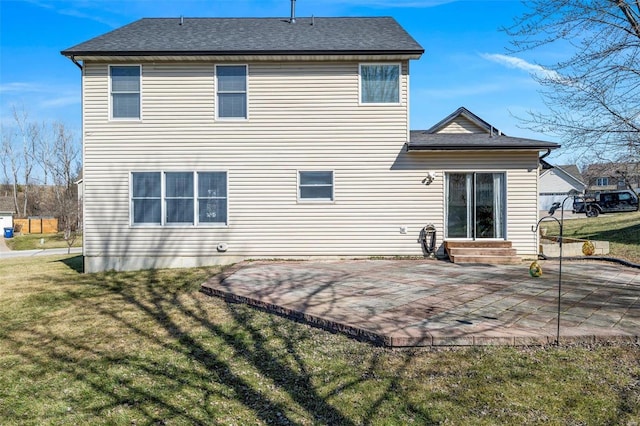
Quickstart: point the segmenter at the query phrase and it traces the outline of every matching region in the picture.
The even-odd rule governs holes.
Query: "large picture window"
[[[131,197],[132,221],[133,225],[227,225],[227,176],[226,172],[132,172]]]
[[[140,66],[110,66],[111,110],[111,117],[114,119],[140,119],[140,82],[141,70]]]
[[[299,171],[299,199],[302,200],[327,201],[333,201],[333,171]]]
[[[374,104],[387,103],[400,103],[400,65],[396,64],[360,64],[360,79],[361,103],[370,103]]]
[[[247,119],[247,66],[243,65],[226,66],[216,66],[217,88],[217,117],[225,119],[232,118]]]

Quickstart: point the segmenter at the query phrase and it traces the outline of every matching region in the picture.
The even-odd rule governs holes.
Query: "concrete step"
[[[521,258],[518,256],[506,256],[502,255],[498,256],[488,255],[450,255],[450,260],[454,263],[462,264],[463,263],[495,264],[517,264],[521,263]]]
[[[513,249],[511,241],[488,241],[478,240],[476,241],[445,241],[445,249],[450,259],[454,263],[472,263],[495,264],[516,264],[521,262],[521,258],[517,255],[517,251]]]
[[[445,246],[449,248],[463,248],[467,247],[481,248],[479,247],[488,248],[512,248],[512,242],[510,241],[499,240],[493,241],[477,240],[475,241],[445,241]]]
[[[495,248],[491,247],[487,248],[481,247],[455,247],[453,248],[449,248],[448,252],[450,256],[461,255],[479,255],[502,256],[517,256],[517,251],[512,248]]]

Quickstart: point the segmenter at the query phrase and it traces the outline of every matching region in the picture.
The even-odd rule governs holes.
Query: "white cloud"
[[[457,0],[325,0],[326,3],[338,3],[345,5],[365,6],[383,8],[427,8],[455,2]]]
[[[80,95],[70,95],[68,96],[60,96],[60,97],[43,100],[40,104],[43,108],[61,107],[66,106],[72,105],[80,103]]]
[[[562,77],[557,72],[545,68],[539,65],[528,62],[523,59],[511,56],[500,54],[494,54],[484,53],[479,55],[485,59],[509,67],[507,68],[519,69],[527,72],[537,77],[556,80],[562,80]]]
[[[12,82],[8,83],[0,84],[0,93],[18,93],[31,92],[35,92],[39,90],[39,86],[38,84],[23,82]]]
[[[425,89],[419,90],[419,96],[426,96],[430,98],[447,99],[466,98],[464,97],[483,95],[499,92],[505,90],[505,86],[500,83],[491,83],[487,84],[467,85],[459,85],[454,87],[431,89]]]
[[[115,28],[121,25],[117,19],[110,19],[104,15],[119,15],[118,10],[110,10],[110,2],[92,2],[73,0],[25,0],[25,1],[43,9],[52,10],[61,15],[65,15],[81,19],[90,20],[100,23],[112,28]]]

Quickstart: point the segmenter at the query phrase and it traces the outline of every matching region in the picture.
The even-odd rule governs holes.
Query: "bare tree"
[[[549,113],[530,112],[528,118],[524,119],[525,126],[537,131],[557,134],[562,140],[564,145],[579,155],[597,159],[614,160],[640,158],[640,2],[620,0],[532,0],[524,3],[529,10],[517,19],[514,25],[504,30],[512,37],[512,52],[534,51],[543,46],[553,45],[557,48],[556,52],[571,51],[565,58],[551,63],[540,63],[544,71],[534,76],[542,86],[542,95]]]
[[[39,142],[42,137],[44,126],[31,121],[25,108],[17,108],[14,104],[12,111],[15,126],[2,126],[2,138],[3,170],[6,179],[13,184],[13,197],[16,211],[21,217],[26,217],[29,210],[29,204],[34,184],[33,177],[35,162],[39,146]],[[21,193],[20,200],[17,194]]]
[[[72,134],[63,123],[58,122],[51,125],[55,135],[52,145],[52,149],[47,162],[47,168],[53,180],[56,206],[56,215],[59,221],[59,227],[64,231],[64,238],[67,242],[69,251],[77,236],[78,212],[78,204],[77,187],[75,183],[80,167],[80,150]]]
[[[2,166],[4,175],[7,182],[12,187],[12,195],[15,211],[19,213],[18,196],[18,186],[20,170],[17,155],[16,157],[14,147],[15,133],[10,129],[3,125],[2,132],[2,149],[1,154]]]

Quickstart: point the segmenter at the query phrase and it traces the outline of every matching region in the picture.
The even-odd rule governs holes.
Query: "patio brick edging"
[[[520,336],[457,336],[437,337],[430,334],[422,337],[410,337],[398,335],[378,333],[344,323],[305,313],[250,297],[238,295],[208,286],[204,282],[200,291],[209,296],[218,297],[233,303],[242,303],[272,313],[332,332],[342,333],[362,341],[366,341],[375,345],[394,348],[409,347],[456,346],[546,346],[555,344],[556,335]],[[619,342],[623,343],[640,344],[640,335],[629,335],[625,336],[615,335],[611,336],[581,335],[566,336],[560,335],[560,344],[590,344]],[[225,281],[222,276],[219,281]]]

